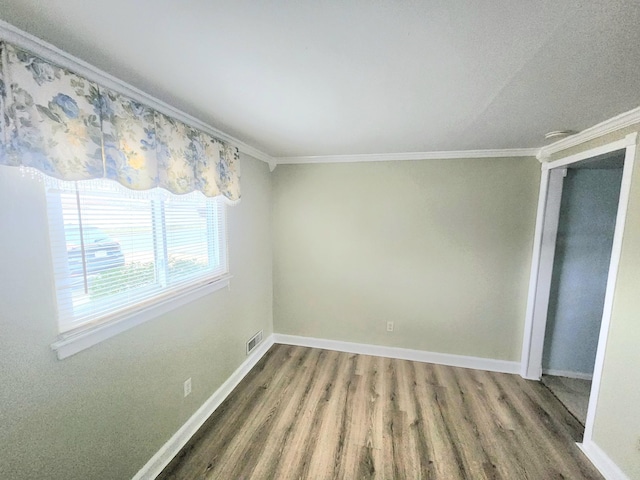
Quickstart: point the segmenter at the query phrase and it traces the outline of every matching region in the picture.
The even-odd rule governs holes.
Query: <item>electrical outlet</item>
[[[191,378],[188,378],[184,383],[183,388],[184,386],[184,397],[187,397],[192,391],[192,382]]]
[[[394,322],[392,321],[388,321],[387,324],[387,331],[389,332],[393,332],[394,330]]]

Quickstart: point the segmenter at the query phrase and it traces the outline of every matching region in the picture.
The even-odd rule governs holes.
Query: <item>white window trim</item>
[[[172,295],[166,296],[150,305],[133,312],[129,311],[100,324],[83,328],[60,335],[59,340],[50,345],[56,353],[59,360],[63,359],[95,345],[116,335],[173,310],[177,308],[230,285],[231,275],[225,274],[209,282]]]

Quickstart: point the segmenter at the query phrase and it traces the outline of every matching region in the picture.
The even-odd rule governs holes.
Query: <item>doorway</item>
[[[633,168],[637,149],[637,134],[633,133],[623,139],[570,156],[542,164],[541,184],[539,197],[528,299],[522,352],[521,375],[526,379],[540,380],[542,376],[545,336],[551,297],[555,255],[560,216],[565,170],[588,160],[596,161],[618,156],[624,157],[620,193],[618,198],[614,232],[606,284],[595,358],[583,440],[583,445],[592,443],[593,426],[602,370],[604,363],[606,342],[609,330],[615,287]]]
[[[625,153],[624,149],[568,165],[563,171],[563,181],[544,342],[542,361],[542,381],[584,427],[586,421],[589,398],[603,311],[620,191]]]

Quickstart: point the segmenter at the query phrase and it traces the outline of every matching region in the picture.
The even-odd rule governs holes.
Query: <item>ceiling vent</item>
[[[549,132],[544,135],[545,139],[550,140],[557,140],[576,134],[577,132],[573,130],[556,130],[558,131],[553,131]]]

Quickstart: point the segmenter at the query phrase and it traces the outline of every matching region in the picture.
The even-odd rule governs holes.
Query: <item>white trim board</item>
[[[523,378],[539,380],[541,374],[542,354],[549,296],[549,282],[553,267],[553,255],[550,253],[555,251],[555,229],[557,229],[557,215],[562,192],[561,184],[551,184],[552,175],[559,176],[563,168],[573,163],[625,148],[625,161],[610,264],[598,352],[595,365],[591,399],[593,402],[599,381],[598,364],[598,355],[604,355],[606,340],[606,332],[603,338],[603,331],[608,331],[612,305],[612,298],[619,259],[635,155],[636,143],[638,139],[637,133],[631,133],[621,140],[552,162],[541,166],[542,170],[541,182],[532,256],[532,262],[521,361]],[[589,432],[589,415],[585,431]]]
[[[613,311],[613,305],[625,227],[635,161],[639,145],[628,145],[626,149],[622,180],[611,255],[600,333],[594,368],[594,375],[589,400],[583,443],[587,444],[593,441],[593,431],[599,396],[601,379],[604,367],[609,330]]]
[[[592,441],[587,442],[585,442],[576,444],[586,456],[607,480],[631,480],[626,475],[600,447]]]
[[[640,106],[631,110],[618,115],[604,121],[580,132],[541,148],[537,156],[541,163],[545,161],[553,154],[595,139],[629,126],[640,123]]]
[[[542,372],[545,375],[556,376],[575,379],[586,380],[592,380],[594,374],[590,373],[577,372],[551,369],[543,369]]]
[[[80,328],[75,331],[70,331],[59,335],[59,339],[51,344],[51,349],[55,351],[59,360],[64,359],[102,342],[119,334],[177,308],[230,285],[231,275],[227,274],[210,283],[194,287],[185,292],[174,295],[169,295],[142,309],[122,313],[103,323],[85,328]]]
[[[619,150],[623,150],[630,146],[634,146],[637,144],[638,134],[636,131],[627,135],[623,139],[591,149],[550,162],[543,163],[541,167],[543,171],[550,170],[566,166],[584,160],[590,159]]]
[[[426,351],[349,342],[281,334],[273,334],[273,343],[309,347],[358,354],[414,361],[481,370],[503,373],[517,374],[520,370],[520,363],[509,361],[431,352]]]
[[[534,240],[534,245],[526,314],[521,361],[522,371],[521,375],[526,379],[539,380],[542,373],[542,361],[547,312],[551,287],[552,273],[552,268],[546,268],[554,263],[555,249],[561,202],[564,173],[560,170],[550,171],[543,168],[542,172]],[[544,316],[544,322],[539,319]]]
[[[538,152],[537,148],[523,149],[470,150],[452,151],[412,152],[367,154],[334,155],[312,156],[282,157],[276,157],[276,165],[295,164],[338,163],[372,162],[381,161],[399,161],[422,160],[457,159],[503,158],[531,157],[535,157]]]
[[[128,96],[157,110],[203,131],[236,147],[243,153],[272,165],[276,162],[271,156],[243,142],[168,104],[74,56],[41,39],[21,30],[5,21],[0,20],[0,39],[4,40],[34,53],[51,62],[73,71],[99,84]]]
[[[265,339],[212,395],[158,451],[137,473],[132,480],[154,480],[186,444],[196,432],[265,354],[273,344],[273,334]]]

